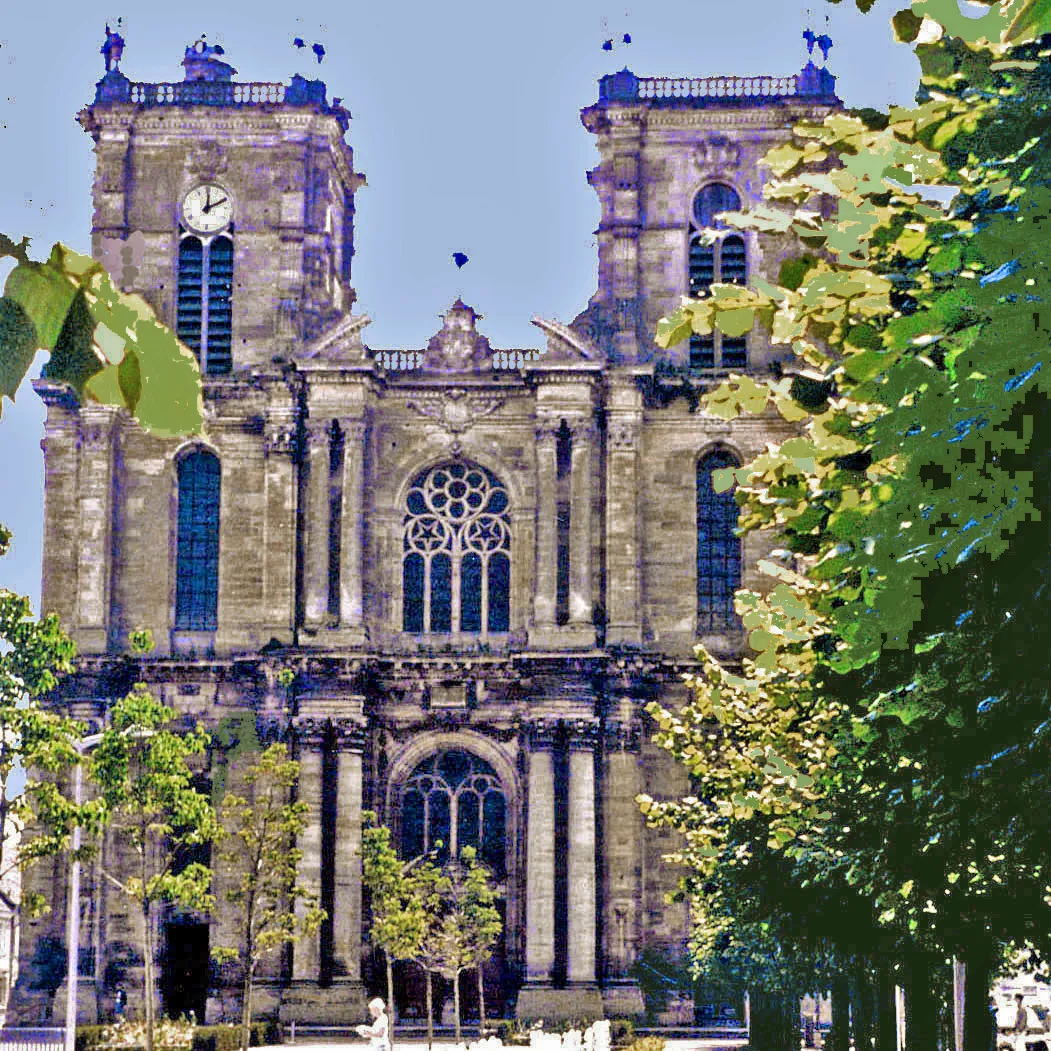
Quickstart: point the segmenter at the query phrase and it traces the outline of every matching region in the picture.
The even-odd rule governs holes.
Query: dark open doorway
[[[180,922],[167,924],[163,973],[163,1001],[166,1015],[173,1019],[194,1014],[198,1023],[204,1023],[210,971],[209,944],[209,929],[207,923],[193,922]]]

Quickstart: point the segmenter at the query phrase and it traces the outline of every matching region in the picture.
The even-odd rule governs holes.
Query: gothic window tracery
[[[185,234],[179,241],[176,307],[176,332],[180,340],[193,350],[205,375],[227,375],[232,369],[232,321],[233,243],[229,234],[208,238]]]
[[[460,460],[427,470],[417,477],[409,491],[404,526],[403,557],[403,629],[414,634],[477,634],[481,636],[509,631],[510,565],[510,531],[509,498],[506,488],[486,469]]]
[[[459,856],[464,846],[476,847],[480,858],[500,877],[505,873],[506,831],[506,802],[499,779],[488,763],[467,751],[452,750],[433,754],[418,765],[404,784],[401,793],[401,834],[402,856],[410,859],[435,850],[440,861]]]
[[[220,465],[217,456],[202,448],[180,459],[177,470],[178,489],[175,628],[182,630],[215,631],[217,614],[219,542]]]
[[[702,187],[694,198],[689,243],[689,295],[696,298],[708,293],[714,283],[744,284],[747,279],[747,253],[743,237],[736,233],[723,234],[712,243],[706,243],[704,231],[727,229],[718,216],[723,212],[740,210],[740,197],[732,187],[718,182]],[[690,366],[697,368],[742,368],[747,366],[747,342],[745,337],[730,337],[718,332],[707,335],[692,334],[690,338]]]
[[[732,489],[722,492],[715,492],[713,472],[723,468],[740,466],[737,459],[726,450],[716,450],[701,458],[697,465],[697,629],[700,634],[723,632],[734,629],[739,625],[733,607],[734,592],[741,586],[741,540],[735,534],[738,516],[738,509]]]

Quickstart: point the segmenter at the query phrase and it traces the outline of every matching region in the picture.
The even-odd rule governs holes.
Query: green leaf
[[[81,395],[89,379],[105,367],[105,363],[96,352],[93,345],[94,324],[83,293],[77,291],[67,312],[64,325],[43,372],[45,378],[70,384]]]
[[[77,288],[64,274],[49,263],[30,262],[16,267],[8,277],[5,288],[5,295],[19,303],[34,326],[37,336],[38,347],[50,350],[58,339]]]
[[[137,417],[145,429],[160,436],[180,436],[200,433],[203,425],[203,408],[199,368],[193,353],[179,341],[170,330],[154,320],[139,322],[136,328],[136,350],[141,374],[141,397],[137,406]]]
[[[1003,41],[1017,44],[1040,37],[1051,32],[1051,0],[1026,0],[1002,36]]]
[[[661,347],[666,348],[673,346],[689,338],[692,332],[691,320],[681,308],[669,317],[660,319],[657,324],[656,341]]]
[[[900,42],[911,43],[915,41],[919,33],[923,20],[910,10],[906,9],[896,13],[892,18],[892,23],[896,39]]]
[[[16,301],[5,296],[0,298],[0,411],[2,411],[2,399],[5,395],[13,400],[16,392],[33,361],[37,347],[36,333],[31,321],[22,306]]]
[[[745,335],[750,332],[754,324],[755,318],[754,308],[748,307],[722,311],[717,314],[716,323],[721,332],[730,337],[737,337]]]
[[[118,367],[118,381],[121,393],[127,406],[131,412],[135,413],[142,391],[142,378],[138,355],[133,349],[127,348],[124,358]]]

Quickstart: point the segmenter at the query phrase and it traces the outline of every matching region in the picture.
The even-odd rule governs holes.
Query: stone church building
[[[216,733],[203,784],[213,784],[251,742],[290,740],[302,766],[298,794],[310,807],[302,874],[329,914],[320,934],[274,959],[261,983],[261,1012],[317,1023],[357,1022],[383,977],[367,941],[367,897],[361,889],[361,811],[377,810],[407,857],[443,842],[445,852],[476,844],[497,878],[506,931],[485,975],[490,1010],[530,1018],[623,1016],[643,1010],[636,961],[682,956],[688,928],[684,907],[665,903],[679,873],[661,860],[672,841],[645,827],[633,797],[684,793],[684,773],[649,740],[645,704],[680,702],[696,644],[729,654],[745,644],[731,601],[739,583],[755,585],[759,541],[736,539],[733,495],[714,493],[712,471],[746,460],[788,432],[773,416],[726,423],[697,410],[696,395],[729,370],[769,370],[773,352],[763,334],[698,336],[665,352],[653,343],[658,319],[715,282],[775,276],[791,242],[722,228],[713,244],[700,236],[724,210],[755,204],[768,177],[759,160],[796,123],[838,106],[832,75],[811,63],[798,75],[688,78],[605,75],[581,118],[599,157],[587,178],[600,199],[597,292],[569,325],[537,316],[537,348],[492,348],[478,312],[458,299],[415,348],[373,348],[352,284],[355,212],[365,179],[346,140],[351,116],[318,80],[247,84],[204,40],[187,49],[180,82],[135,83],[119,69],[119,50],[78,120],[95,144],[93,252],[110,265],[123,258],[122,284],[143,294],[199,358],[204,380],[205,433],[188,441],[150,437],[123,411],[84,402],[45,378],[35,384],[47,407],[43,609],[59,613],[82,657],[60,700],[88,723],[103,725],[110,702],[127,688],[128,633],[149,626],[158,642],[144,675],[157,696]],[[80,1020],[109,1019],[118,986],[141,1006],[141,968],[130,910],[88,865],[81,890]],[[209,948],[230,938],[221,904],[211,917],[170,911],[159,929],[162,1009],[215,1020],[236,1011],[237,984],[208,963]],[[54,908],[23,928],[23,973],[12,1010],[24,1021],[64,1012],[64,993],[42,980],[47,956],[64,945],[66,865],[62,860],[29,876]],[[397,1007],[403,1018],[422,1008],[421,981],[411,968],[401,971]],[[112,837],[102,847],[111,864],[121,851]]]

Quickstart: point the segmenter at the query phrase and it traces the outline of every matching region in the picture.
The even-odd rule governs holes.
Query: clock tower
[[[349,312],[355,298],[351,282],[354,194],[365,178],[353,169],[353,150],[343,141],[351,116],[337,101],[327,101],[325,83],[296,76],[288,83],[237,83],[221,49],[202,38],[186,49],[181,83],[132,83],[114,63],[97,86],[95,100],[78,118],[94,139],[97,159],[91,248],[125,287],[141,292],[198,357],[207,378],[268,366],[275,356],[286,357]]]

